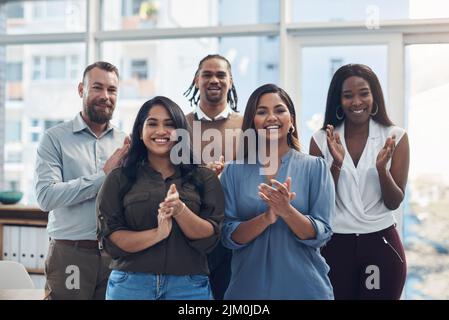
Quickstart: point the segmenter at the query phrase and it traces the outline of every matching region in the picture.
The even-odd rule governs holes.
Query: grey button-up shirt
[[[47,130],[41,140],[37,152],[35,184],[35,190],[37,201],[41,209],[45,211],[50,211],[47,229],[50,237],[56,239],[81,240],[96,240],[96,222],[95,203],[97,194],[105,178],[103,168],[106,161],[116,149],[122,146],[126,134],[111,125],[97,138],[78,113],[74,119],[60,124]]]

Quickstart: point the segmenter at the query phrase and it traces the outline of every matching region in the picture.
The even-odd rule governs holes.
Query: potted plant
[[[139,15],[141,20],[154,20],[157,16],[159,9],[159,2],[154,0],[147,0],[142,2],[140,6]]]

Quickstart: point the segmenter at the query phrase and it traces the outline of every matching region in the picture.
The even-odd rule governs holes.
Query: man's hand
[[[124,158],[128,153],[130,148],[130,143],[131,141],[129,137],[127,136],[124,141],[123,146],[115,150],[115,151],[108,159],[105,163],[103,170],[107,176],[111,171],[117,167],[121,166]]]
[[[225,156],[221,155],[218,161],[214,161],[207,164],[206,167],[214,171],[217,176],[219,176],[223,170],[224,166],[224,157]]]

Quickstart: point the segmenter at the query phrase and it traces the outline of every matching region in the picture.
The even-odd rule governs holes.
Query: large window
[[[410,141],[411,153],[408,203],[405,218],[406,223],[405,234],[409,273],[407,287],[407,297],[414,299],[449,299],[449,235],[447,231],[449,227],[449,218],[447,211],[449,204],[449,143],[446,137],[446,122],[449,117],[449,72],[440,72],[444,70],[449,70],[449,44],[426,44],[406,46],[406,63],[408,126]]]
[[[37,144],[44,130],[63,120],[72,119],[81,107],[81,101],[77,92],[77,84],[81,79],[84,66],[84,57],[85,45],[80,43],[64,44],[9,45],[4,47],[5,51],[5,61],[7,68],[5,83],[6,97],[4,107],[6,120],[3,146],[5,163],[3,167],[5,177],[5,181],[13,181],[14,188],[24,191],[23,203],[34,203],[33,182],[34,168]]]
[[[76,79],[79,75],[81,68],[79,65],[79,60],[78,56],[69,53],[68,55],[52,56],[44,56],[38,55],[32,57],[32,79],[35,80]]]
[[[127,29],[165,28],[196,27],[266,23],[275,23],[279,22],[279,0],[247,0],[243,1],[239,0],[149,0],[102,0],[103,24],[103,29],[108,30]]]
[[[363,21],[368,28],[376,29],[381,27],[382,22],[390,20],[413,19],[449,18],[449,11],[446,0],[397,0],[393,1],[387,0],[316,0],[312,1],[306,0],[293,0],[292,19],[296,22],[330,22],[353,21]]]
[[[6,11],[6,34],[34,34],[86,31],[86,8],[87,0],[29,0],[25,1],[21,0],[14,0],[12,1],[2,1],[2,6]]]

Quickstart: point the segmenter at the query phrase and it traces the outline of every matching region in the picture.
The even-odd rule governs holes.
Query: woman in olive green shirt
[[[138,114],[133,127],[131,147],[123,166],[112,171],[107,177],[99,193],[97,201],[98,235],[105,249],[113,258],[111,265],[112,270],[108,283],[106,299],[212,299],[208,276],[206,253],[211,251],[219,240],[220,227],[224,212],[224,200],[220,182],[212,170],[194,164],[190,144],[185,135],[188,126],[184,114],[177,104],[165,97],[159,96],[144,103]],[[188,153],[185,163],[176,164],[175,158],[179,158],[178,152],[171,152],[174,146]]]

